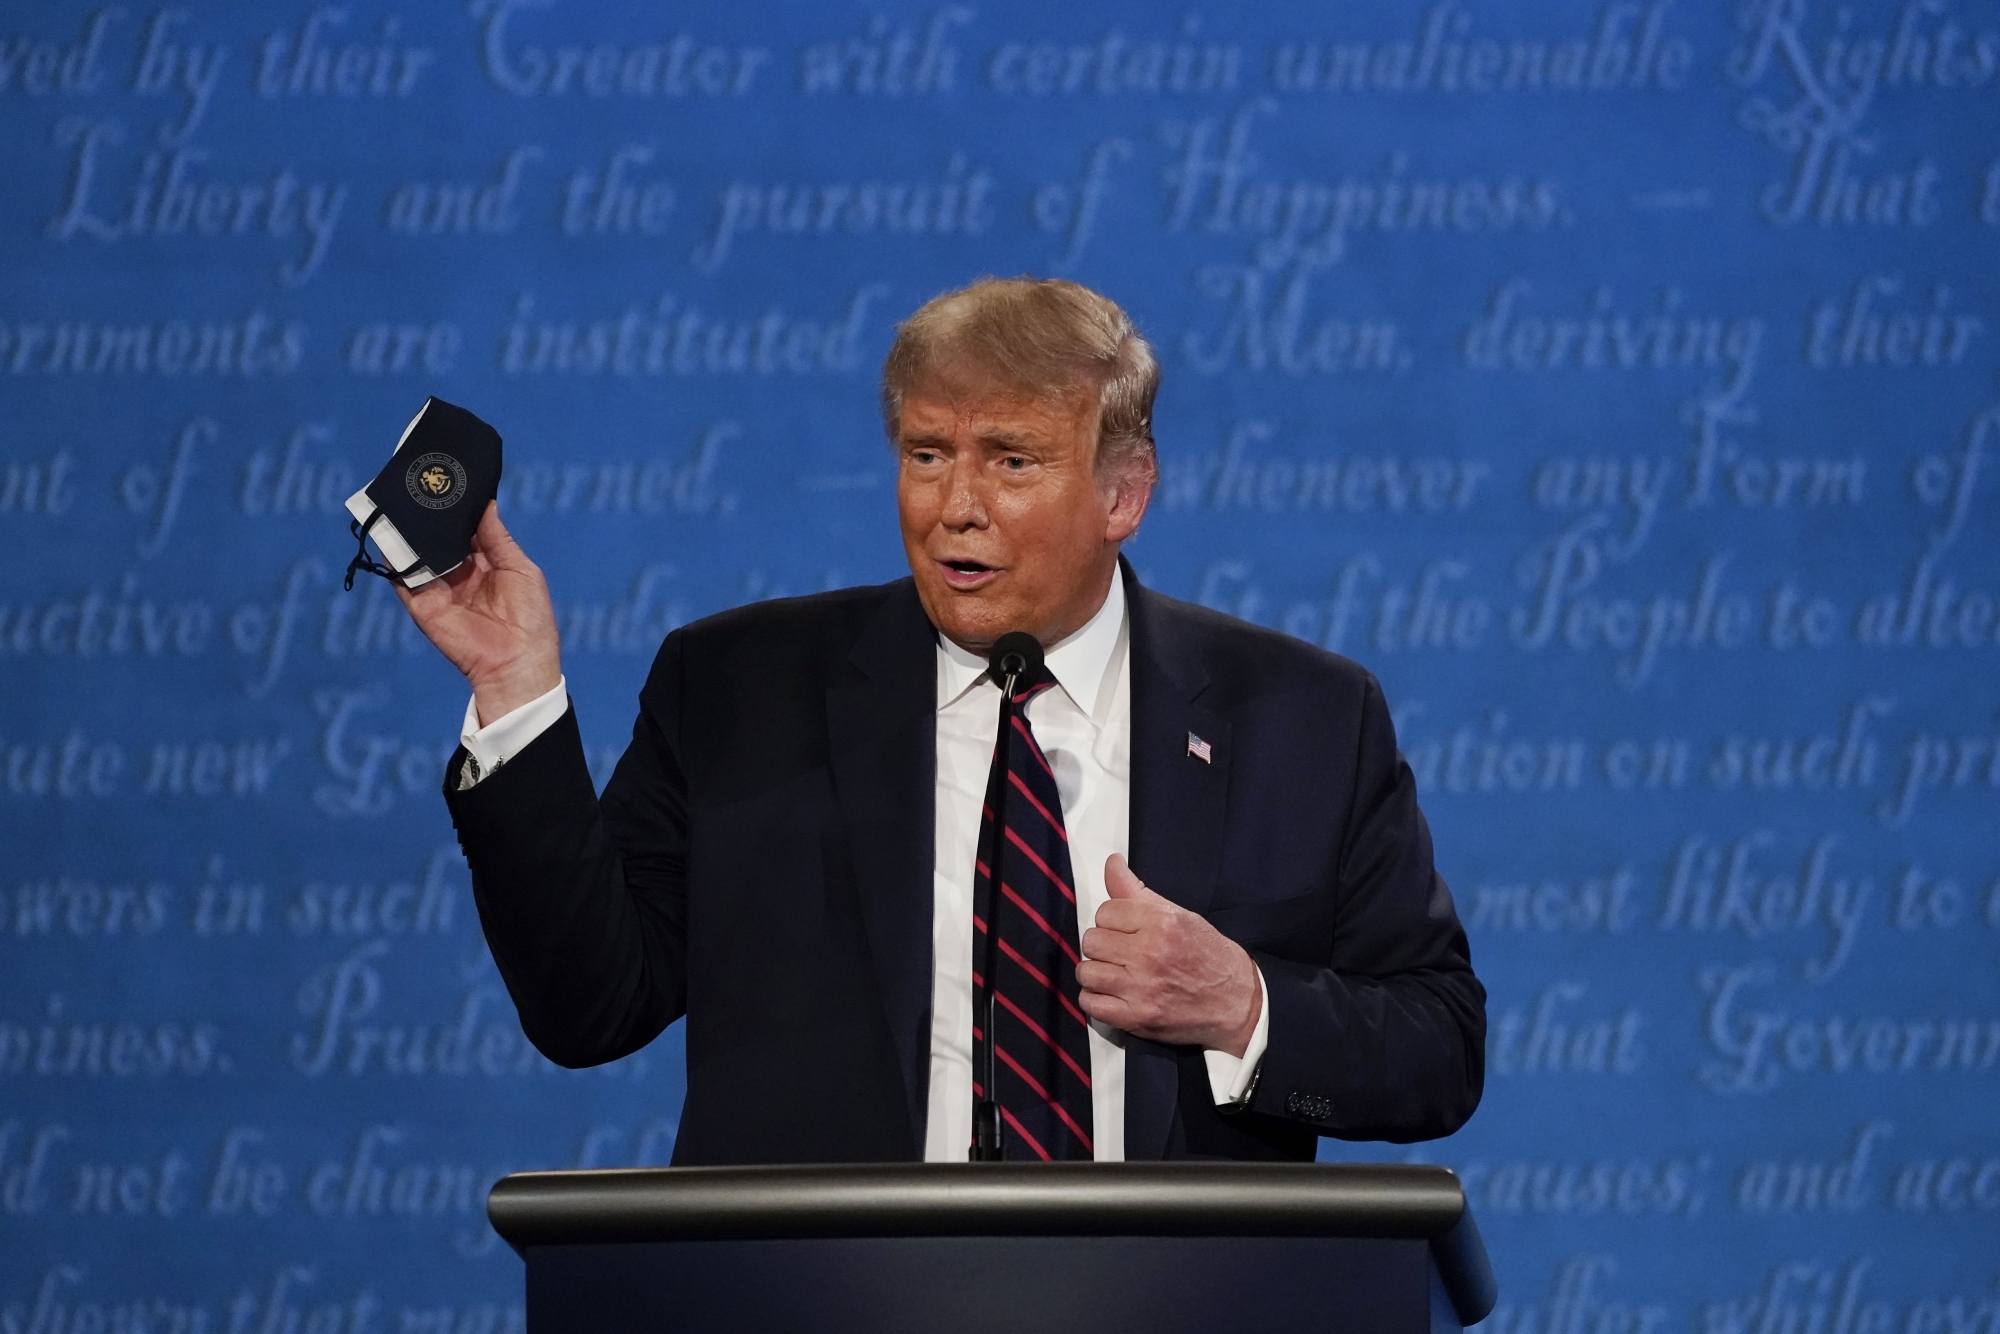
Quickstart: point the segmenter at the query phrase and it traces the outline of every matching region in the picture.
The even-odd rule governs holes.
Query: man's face
[[[970,388],[931,388],[905,396],[897,434],[899,514],[906,552],[923,607],[939,630],[962,647],[982,655],[1002,633],[1024,629],[1047,647],[1079,629],[1100,606],[1116,569],[1117,546],[1135,531],[1146,506],[1151,484],[1137,468],[1133,477],[1099,477],[1094,470],[1098,411],[1097,395],[1087,391],[1058,398],[1035,398],[983,386]]]

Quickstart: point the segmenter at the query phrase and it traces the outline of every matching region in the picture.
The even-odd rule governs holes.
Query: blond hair
[[[1152,412],[1160,370],[1152,349],[1116,302],[1076,283],[1058,279],[986,278],[931,299],[900,324],[882,368],[881,401],[885,427],[893,442],[907,393],[947,372],[972,372],[1037,397],[1092,391],[1098,396],[1099,435],[1095,464],[1099,473],[1136,466],[1149,476],[1156,473]]]

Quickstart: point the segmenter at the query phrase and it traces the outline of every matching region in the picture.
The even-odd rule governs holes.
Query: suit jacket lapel
[[[936,668],[935,634],[909,580],[903,580],[863,628],[848,658],[848,673],[826,691],[833,781],[854,865],[866,936],[908,1099],[914,1145],[921,1156],[929,1066],[935,814]]]
[[[1204,912],[1212,900],[1220,862],[1231,753],[1228,723],[1197,703],[1209,680],[1171,605],[1142,587],[1121,557],[1130,617],[1131,741],[1129,860],[1134,872],[1154,890],[1190,911]],[[1126,1155],[1133,1161],[1163,1157],[1176,1111],[1179,1086],[1179,1060],[1176,1048],[1138,1039],[1126,1040]],[[1206,763],[1190,751],[1191,738],[1209,743],[1210,756]]]

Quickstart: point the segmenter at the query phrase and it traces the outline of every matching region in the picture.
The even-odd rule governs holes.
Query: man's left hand
[[[1105,881],[1109,897],[1080,941],[1084,958],[1075,971],[1081,988],[1080,1005],[1088,1016],[1146,1039],[1174,1045],[1196,1045],[1242,1057],[1255,1030],[1262,1004],[1257,970],[1248,953],[1201,918],[1151,891],[1130,869],[1123,857],[1113,854],[1106,863]]]

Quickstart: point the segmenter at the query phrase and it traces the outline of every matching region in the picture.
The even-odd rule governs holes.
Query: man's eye
[[[1008,470],[1020,471],[1029,466],[1029,460],[1021,456],[1006,456],[1002,461],[1002,466]]]

